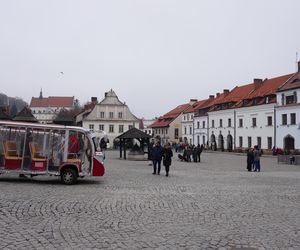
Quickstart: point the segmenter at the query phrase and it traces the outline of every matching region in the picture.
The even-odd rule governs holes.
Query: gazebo
[[[38,121],[33,115],[31,111],[28,107],[24,107],[13,119],[13,121],[28,122],[38,123]]]
[[[124,153],[124,159],[126,159],[126,142],[128,142],[130,140],[135,139],[139,141],[140,143],[141,148],[144,154],[144,146],[146,142],[147,148],[148,149],[146,153],[148,154],[148,159],[149,157],[150,140],[151,136],[150,135],[134,127],[129,130],[125,132],[117,137],[115,138],[120,140],[120,158],[122,158],[122,150]]]

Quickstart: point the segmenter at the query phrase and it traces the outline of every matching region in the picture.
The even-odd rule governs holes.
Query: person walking
[[[254,161],[254,156],[253,151],[250,147],[247,151],[247,169],[249,172],[253,170],[252,169]]]
[[[193,162],[197,162],[198,160],[198,158],[197,147],[193,145],[192,150],[192,154]]]
[[[187,145],[186,155],[187,161],[187,162],[191,162],[192,149],[190,145]]]
[[[201,162],[201,154],[203,150],[204,147],[202,143],[201,147],[199,143],[197,146],[197,162]]]
[[[163,147],[161,146],[159,140],[153,148],[152,153],[153,168],[153,172],[154,176],[157,172],[158,176],[160,174],[161,166],[161,162],[163,154]]]
[[[254,160],[254,164],[255,168],[254,171],[260,172],[260,167],[261,169],[260,162],[260,158],[261,154],[262,154],[260,149],[259,149],[257,145],[255,146],[254,147],[254,152],[253,150]]]
[[[169,174],[169,169],[171,165],[173,154],[170,144],[171,143],[167,143],[164,148],[163,155],[163,164],[165,167],[166,175],[168,178]]]

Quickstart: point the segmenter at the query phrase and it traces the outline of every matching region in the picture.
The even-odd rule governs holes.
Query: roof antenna
[[[296,73],[298,70],[298,52],[296,52]]]

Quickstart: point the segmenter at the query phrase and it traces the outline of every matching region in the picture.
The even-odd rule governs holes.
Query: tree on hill
[[[7,108],[9,111],[9,115],[13,117],[15,115],[19,112],[26,106],[28,106],[28,105],[25,101],[20,98],[16,97],[10,97],[5,94],[1,93],[0,94],[0,107],[7,107]]]

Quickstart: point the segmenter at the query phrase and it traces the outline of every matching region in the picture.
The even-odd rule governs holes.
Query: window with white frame
[[[267,126],[272,126],[272,116],[268,116],[267,119]]]
[[[296,123],[296,113],[291,113],[290,116],[290,123],[291,125],[295,125]]]
[[[104,124],[99,124],[99,130],[105,131],[104,130]]]
[[[243,119],[239,119],[239,127],[243,127]]]
[[[257,126],[256,119],[254,116],[252,119],[252,127],[256,127]]]
[[[243,147],[243,137],[241,136],[239,136],[239,146],[240,148]]]
[[[114,125],[110,124],[109,127],[109,133],[114,133]]]
[[[287,125],[287,114],[282,114],[282,125]]]
[[[124,125],[119,125],[119,133],[123,133],[124,131]]]

